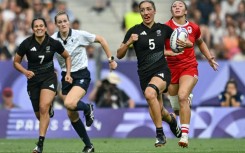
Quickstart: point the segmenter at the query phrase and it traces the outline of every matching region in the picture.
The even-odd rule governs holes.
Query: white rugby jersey
[[[71,56],[71,72],[75,72],[81,69],[83,69],[87,67],[88,65],[88,60],[87,56],[86,49],[85,47],[94,42],[96,37],[96,35],[85,31],[80,30],[70,29],[69,31],[68,38],[67,36],[66,40],[62,40],[61,36],[59,32],[55,32],[51,37],[61,42],[65,49],[66,50],[68,51],[70,56]],[[62,71],[66,71],[65,59],[60,55],[56,54],[59,64],[61,67]]]

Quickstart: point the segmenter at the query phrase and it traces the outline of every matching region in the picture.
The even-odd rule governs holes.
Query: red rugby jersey
[[[185,49],[183,54],[176,56],[166,56],[167,62],[170,69],[179,68],[184,68],[192,66],[196,66],[198,65],[195,54],[194,47],[194,46],[191,48],[187,48]],[[183,25],[180,25],[173,21],[175,20],[171,19],[169,21],[165,23],[167,25],[173,29],[173,30],[179,27],[183,27],[184,28],[188,31],[189,35],[188,39],[194,44],[197,39],[201,36],[201,32],[199,26],[196,24],[192,22],[186,21],[187,22]],[[170,41],[169,39],[165,41],[165,49],[167,50],[171,50],[170,45]]]

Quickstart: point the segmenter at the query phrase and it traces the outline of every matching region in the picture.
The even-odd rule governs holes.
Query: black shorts
[[[53,73],[37,75],[32,78],[28,80],[27,87],[28,94],[32,103],[33,108],[35,112],[37,112],[39,111],[40,95],[41,89],[49,89],[55,92],[57,91],[57,76],[53,71]]]
[[[61,76],[62,74],[62,93],[63,95],[67,95],[73,86],[78,86],[82,88],[83,88],[86,92],[88,88],[91,80],[90,75],[90,73],[87,68],[74,72],[71,72],[71,76],[73,79],[73,80],[72,84],[69,83],[65,81],[65,78],[66,72],[62,71]]]
[[[144,93],[145,90],[152,78],[155,76],[160,78],[164,81],[166,81],[167,85],[165,91],[164,89],[164,93],[168,91],[168,87],[170,83],[171,79],[171,73],[169,69],[161,69],[157,71],[156,72],[151,74],[152,75],[144,76],[142,75],[141,77],[139,74],[141,88],[143,93]]]

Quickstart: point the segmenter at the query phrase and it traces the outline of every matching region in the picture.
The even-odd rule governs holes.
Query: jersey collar
[[[72,31],[70,27],[69,29],[69,31],[68,35],[66,39],[70,36],[71,36]],[[58,32],[57,35],[57,37],[62,39],[61,36],[60,32]]]
[[[183,27],[189,24],[190,23],[186,20],[185,19],[186,23],[183,25],[181,25],[176,22],[172,19],[172,21],[175,25],[179,27]]]

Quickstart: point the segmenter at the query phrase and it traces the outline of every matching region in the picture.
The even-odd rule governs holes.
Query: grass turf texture
[[[189,139],[189,148],[180,148],[177,143],[179,139],[168,139],[166,145],[162,147],[158,148],[154,148],[154,139],[146,138],[140,138],[132,139],[134,138],[126,139],[119,139],[106,138],[102,139],[92,139],[95,148],[95,152],[108,153],[188,153],[208,153],[206,152],[213,153],[245,153],[245,139]],[[46,139],[45,141],[43,153],[81,153],[84,146],[82,142],[78,139]],[[0,139],[0,153],[31,153],[35,145],[36,139]]]

